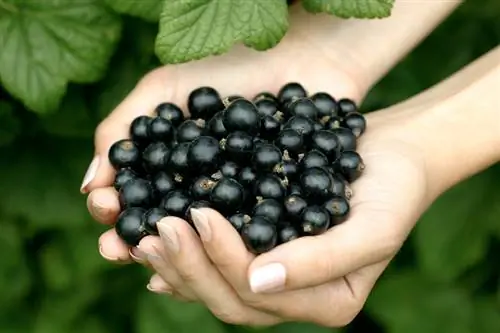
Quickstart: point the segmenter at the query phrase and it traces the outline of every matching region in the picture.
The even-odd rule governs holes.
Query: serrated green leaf
[[[163,0],[142,0],[138,1],[124,0],[104,0],[107,5],[117,12],[120,13],[138,17],[151,22],[157,22],[159,18],[160,14],[162,8]]]
[[[156,53],[163,63],[180,63],[203,58],[212,55],[217,55],[227,52],[235,43],[243,42],[247,45],[259,50],[264,50],[272,47],[280,41],[288,29],[288,8],[285,1],[279,0],[173,0],[165,2],[160,18],[160,28],[155,47]]]
[[[312,13],[328,13],[343,18],[363,18],[370,19],[387,17],[391,15],[394,0],[302,0],[303,7],[308,11]]]
[[[491,185],[497,183],[498,177],[492,169],[465,181],[451,189],[440,197],[422,217],[415,230],[416,253],[422,269],[433,278],[445,281],[450,281],[456,278],[463,272],[484,258],[488,248],[488,243],[490,224],[498,222],[498,217],[493,209],[498,203],[499,198],[497,187]]]
[[[100,79],[106,68],[115,46],[120,36],[121,26],[119,18],[111,13],[97,0],[78,1],[70,0],[2,0],[0,8],[0,61],[0,81],[13,96],[22,101],[27,108],[38,113],[48,113],[56,110],[66,90],[67,82],[88,83]]]
[[[10,144],[20,132],[20,124],[19,119],[14,115],[14,109],[12,105],[6,101],[0,100],[0,146],[2,146]]]

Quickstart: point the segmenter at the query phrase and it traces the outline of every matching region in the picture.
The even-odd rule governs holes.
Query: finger
[[[88,195],[87,200],[87,207],[92,217],[97,221],[104,224],[112,224],[115,222],[118,215],[120,211],[120,206],[117,193],[115,189],[111,187],[106,187],[104,188],[98,188],[94,190]]]
[[[127,245],[121,240],[114,229],[110,229],[102,234],[99,238],[99,251],[102,257],[107,260],[117,263],[131,263],[132,261],[129,255],[129,249]]]
[[[220,274],[207,257],[197,235],[187,222],[178,218],[168,217],[161,220],[157,225],[166,251],[172,263],[185,283],[212,312],[216,316],[224,322],[249,325],[271,325],[280,321],[277,317],[244,306],[234,291]]]
[[[163,294],[171,294],[173,290],[173,288],[167,283],[166,283],[160,275],[156,273],[150,279],[148,284],[147,285],[147,289],[150,291],[154,293]]]

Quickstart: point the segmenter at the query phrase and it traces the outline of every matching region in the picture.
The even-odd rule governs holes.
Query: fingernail
[[[255,293],[260,293],[273,292],[278,291],[283,289],[285,284],[286,278],[286,271],[285,267],[281,264],[277,263],[273,263],[259,268],[253,271],[250,276],[250,286],[251,290]]]
[[[105,259],[109,261],[110,261],[121,264],[122,263],[128,263],[129,261],[128,259],[116,257],[112,257],[107,255],[103,252],[102,247],[103,246],[99,245],[99,254]]]
[[[179,252],[180,248],[179,243],[179,239],[176,230],[171,226],[163,222],[158,222],[157,224],[159,233],[162,240],[166,248],[170,251],[174,253],[175,253]]]
[[[195,226],[199,233],[202,240],[206,242],[210,241],[211,237],[211,231],[209,223],[207,216],[200,211],[201,210],[194,209],[190,209],[190,211],[191,217]]]
[[[93,180],[96,175],[99,164],[99,155],[95,156],[88,168],[84,177],[80,190],[81,194],[86,192],[86,186]]]
[[[141,251],[138,247],[133,247],[129,249],[129,253],[130,255],[135,261],[140,262],[146,262],[148,257],[148,256],[145,252]]]
[[[152,292],[156,293],[165,294],[169,294],[172,292],[171,289],[162,278],[156,275],[152,275],[154,276],[152,277],[147,285],[147,289]]]

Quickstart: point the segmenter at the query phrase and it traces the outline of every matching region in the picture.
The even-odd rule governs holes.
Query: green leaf
[[[109,12],[98,0],[79,1],[69,0],[0,0],[0,46],[0,81],[12,95],[23,102],[28,109],[40,113],[48,113],[56,110],[66,90],[67,82],[88,83],[100,79],[106,68],[120,35],[121,25],[118,17]]]
[[[385,327],[387,333],[440,333],[444,332],[463,333],[473,333],[480,332],[474,329],[474,307],[468,294],[462,289],[428,280],[421,276],[416,271],[408,270],[385,276],[385,278],[381,279],[369,298],[366,307],[368,313],[378,319]]]
[[[288,9],[286,1],[280,0],[187,0],[171,0],[165,2],[160,18],[160,27],[158,36],[156,40],[156,53],[163,63],[180,63],[203,58],[210,55],[217,55],[227,52],[235,43],[242,42],[258,50],[264,50],[277,45],[288,29]]]
[[[159,18],[160,14],[162,8],[163,0],[143,0],[139,1],[123,0],[104,0],[107,5],[117,12],[120,13],[138,17],[151,22],[157,22]]]
[[[2,146],[10,144],[20,132],[20,123],[18,118],[14,114],[14,109],[12,105],[6,101],[0,100],[0,146]]]
[[[492,297],[483,297],[475,300],[474,304],[476,320],[475,319],[476,327],[475,326],[476,332],[487,333],[496,333],[500,332],[500,303]]]
[[[491,208],[497,207],[500,200],[496,184],[498,180],[498,174],[492,169],[465,181],[451,189],[440,197],[422,217],[415,230],[416,253],[422,269],[433,278],[445,281],[450,281],[456,278],[464,271],[483,259],[488,249],[489,228],[492,223],[497,223],[498,219],[497,211]]]
[[[304,8],[311,13],[328,13],[343,18],[365,18],[369,19],[378,18],[384,18],[391,15],[394,0],[303,0],[302,3]]]

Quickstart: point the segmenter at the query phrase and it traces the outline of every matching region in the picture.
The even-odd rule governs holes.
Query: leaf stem
[[[6,11],[14,13],[18,13],[19,12],[18,8],[14,5],[6,2],[4,0],[0,0],[0,9],[4,9]]]

